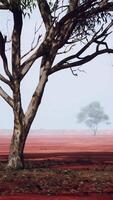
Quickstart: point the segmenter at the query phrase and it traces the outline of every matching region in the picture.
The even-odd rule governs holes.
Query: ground
[[[9,171],[5,170],[7,159],[10,137],[12,136],[3,136],[6,134],[1,134],[0,139],[0,145],[1,143],[0,152],[0,200],[22,200],[24,195],[24,200],[34,200],[38,198],[38,200],[90,200],[88,199],[97,200],[113,200],[113,146],[112,148],[113,141],[113,137],[112,132],[108,132],[100,133],[96,136],[90,134],[84,133],[75,134],[71,132],[63,132],[65,133],[44,134],[46,133],[32,134],[28,139],[27,144],[25,150],[25,169],[18,171]]]

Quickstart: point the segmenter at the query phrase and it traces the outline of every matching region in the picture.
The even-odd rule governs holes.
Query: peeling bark
[[[7,167],[10,168],[14,169],[23,168],[24,166],[23,152],[24,148],[25,140],[25,133],[26,135],[24,128],[24,115],[21,104],[20,86],[19,82],[17,80],[15,81],[14,82],[14,88],[13,92],[14,106],[13,110],[14,114],[14,127],[13,134],[11,142],[9,154],[8,165]]]

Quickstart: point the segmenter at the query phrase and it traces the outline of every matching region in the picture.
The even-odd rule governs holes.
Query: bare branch
[[[11,84],[9,80],[4,77],[4,76],[0,74],[0,81],[1,81],[5,83],[11,87]]]
[[[74,42],[72,45],[68,45],[65,49],[64,51],[60,52],[57,53],[59,54],[63,54],[67,53],[71,51],[75,45]]]
[[[52,72],[53,68],[54,68],[54,69],[58,67],[59,66],[63,66],[61,65],[65,64],[71,60],[77,58],[79,58],[80,55],[85,52],[86,49],[89,48],[89,47],[92,43],[94,40],[94,38],[92,38],[82,49],[75,54],[67,57],[66,58],[62,60],[54,66],[51,70]]]
[[[8,64],[7,59],[5,52],[5,48],[6,38],[5,39],[0,31],[0,55],[3,61],[3,64],[4,70],[6,74],[9,78],[11,80],[12,80],[12,76],[8,68]]]
[[[20,72],[20,79],[24,79],[23,78],[30,69],[31,67],[35,61],[37,59],[45,54],[45,50],[43,42],[38,49],[21,65]]]
[[[38,39],[37,40],[37,44],[36,42],[35,46],[33,46],[34,40],[31,45],[31,49],[20,58],[22,59],[28,55],[33,51],[35,50],[39,43],[40,39],[42,36],[43,35],[39,35]]]
[[[13,109],[14,107],[14,103],[12,98],[0,87],[0,95]]]
[[[78,76],[78,72],[86,73],[86,71],[82,69],[80,69],[80,67],[76,69],[70,68],[70,69],[72,73],[75,77]]]
[[[8,68],[8,64],[7,59],[5,56],[3,59],[3,64],[6,75],[8,76],[10,80],[12,80],[12,76]]]
[[[72,75],[74,75],[76,78],[78,75],[77,73],[75,69],[74,71],[70,66],[70,68]]]
[[[95,51],[97,52],[90,54],[92,55],[85,56],[83,59],[70,63],[67,62],[67,63],[60,65],[59,64],[55,66],[50,70],[49,75],[50,75],[60,70],[67,69],[73,67],[77,67],[86,63],[87,63],[92,60],[96,57],[103,54],[108,53],[113,53],[113,49],[102,49],[104,50]]]

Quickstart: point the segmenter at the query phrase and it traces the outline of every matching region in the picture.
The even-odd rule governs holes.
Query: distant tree
[[[94,135],[96,135],[98,127],[99,124],[105,122],[109,123],[107,122],[109,122],[109,117],[108,115],[104,113],[103,108],[103,106],[102,108],[99,102],[93,102],[91,103],[85,107],[83,107],[79,114],[77,116],[78,122],[81,123],[85,123],[88,127],[92,129],[94,133]]]

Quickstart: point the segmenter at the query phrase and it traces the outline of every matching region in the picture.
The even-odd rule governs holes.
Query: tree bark
[[[20,89],[20,85],[18,80],[14,81],[14,89],[13,93],[14,105],[14,110],[13,108],[14,114],[14,127],[13,134],[10,147],[8,162],[7,168],[14,169],[19,169],[24,168],[24,149],[26,140],[33,120],[34,120],[35,116],[40,104],[43,94],[45,86],[47,81],[48,75],[44,72],[34,93],[26,115],[24,115],[21,104],[21,98]]]
[[[25,137],[26,135],[24,125],[24,115],[21,102],[20,82],[19,70],[20,68],[21,62],[20,64],[21,56],[21,41],[20,36],[21,38],[22,24],[22,12],[20,6],[17,4],[11,4],[12,8],[11,10],[13,14],[14,24],[12,36],[12,73],[13,77],[12,82],[13,98],[13,102],[14,122],[14,127],[13,134],[11,142],[9,154],[8,163],[7,167],[10,168],[14,169],[23,168],[24,166],[23,151],[25,143]]]
[[[13,134],[10,147],[8,162],[8,168],[16,168],[14,169],[22,168],[24,167],[23,156],[23,151],[25,142],[25,138],[26,134],[24,126],[24,115],[21,103],[20,85],[19,81],[18,80],[14,80],[13,85],[14,88],[13,89],[14,109],[13,107],[14,117],[14,127]]]
[[[42,95],[44,91],[45,86],[47,81],[47,77],[46,77],[44,82],[41,80],[34,94],[29,108],[28,111],[27,115],[24,115],[21,105],[21,98],[19,94],[20,94],[16,86],[16,92],[14,96],[14,127],[13,134],[10,147],[8,162],[7,168],[14,169],[20,169],[24,168],[24,150],[25,144],[33,119],[34,119],[42,98]]]
[[[19,169],[24,168],[24,158],[23,153],[25,142],[25,137],[23,137],[25,134],[25,132],[22,132],[20,125],[20,124],[17,123],[19,122],[15,122],[15,124],[12,138],[10,148],[8,162],[7,168],[14,169]]]

